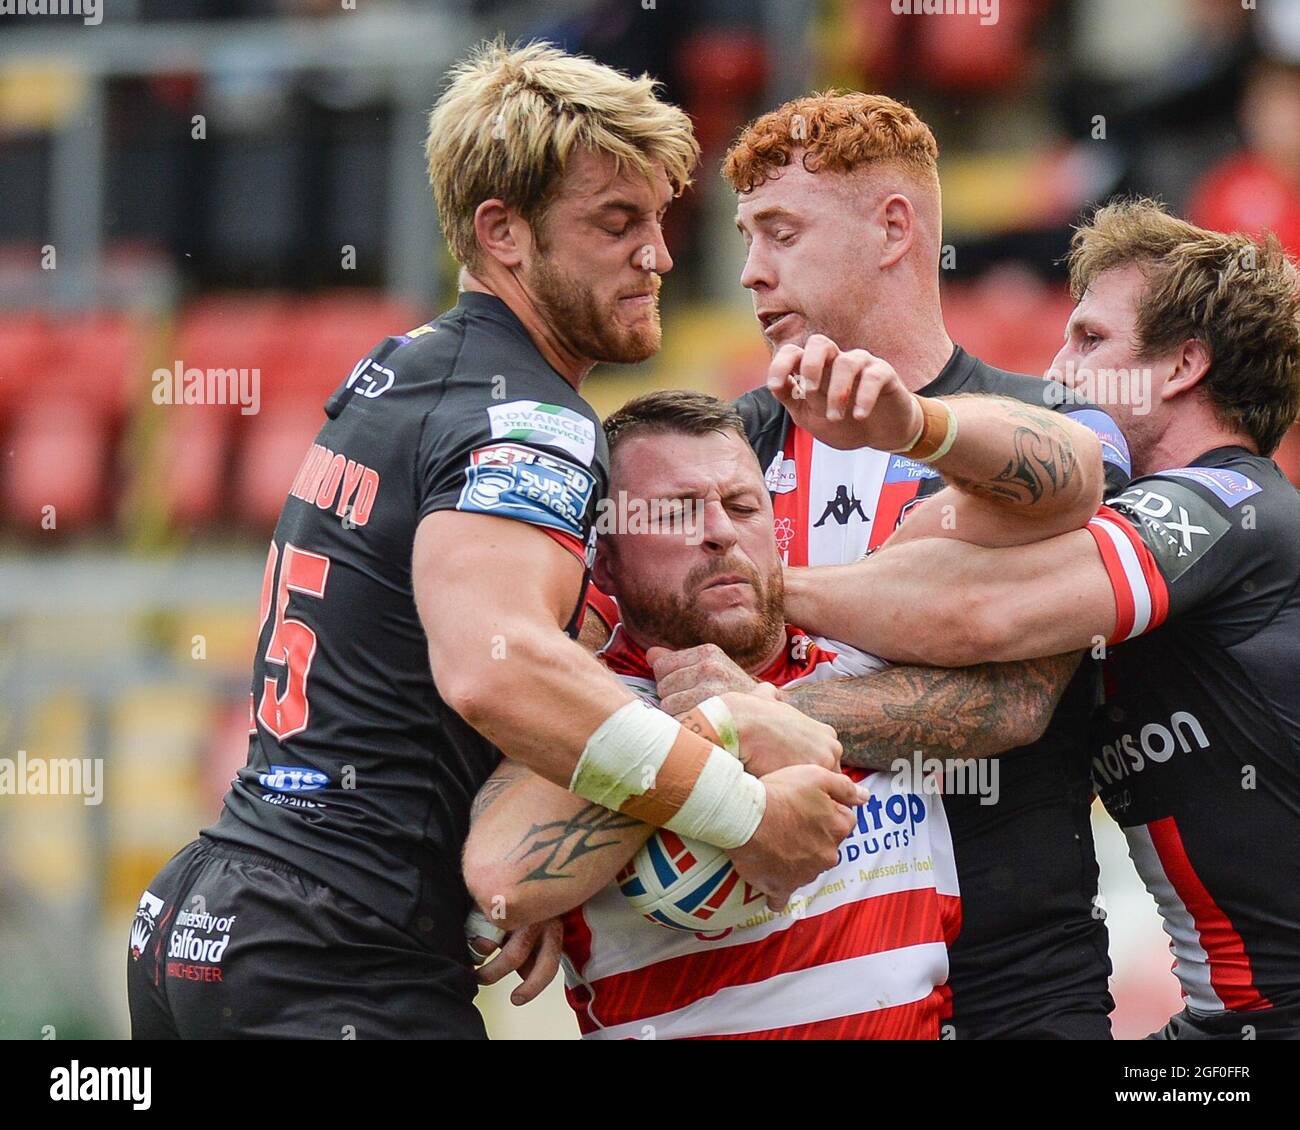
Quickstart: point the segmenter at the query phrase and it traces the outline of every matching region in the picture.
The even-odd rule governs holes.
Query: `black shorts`
[[[1188,1008],[1173,1016],[1163,1028],[1145,1038],[1158,1041],[1183,1040],[1209,1041],[1250,1040],[1300,1040],[1300,1007],[1293,1006],[1248,1012],[1227,1012],[1210,1016],[1198,1015]]]
[[[287,1038],[291,1039],[486,1038],[482,1020],[473,1002],[476,987],[470,964],[425,946],[360,903],[279,860],[232,846],[198,839],[178,852],[147,887],[132,925],[128,961],[128,994],[133,1039]]]

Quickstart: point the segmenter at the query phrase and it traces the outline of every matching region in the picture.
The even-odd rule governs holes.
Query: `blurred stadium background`
[[[1059,265],[1072,222],[1089,203],[1123,190],[1157,194],[1197,221],[1224,229],[1273,230],[1300,255],[1300,0],[1001,0],[998,21],[894,15],[889,0],[547,0],[106,0],[100,24],[35,15],[0,16],[0,758],[103,758],[103,804],[72,797],[0,796],[0,1037],[125,1036],[124,945],[138,893],[164,860],[216,816],[228,777],[245,758],[248,666],[267,537],[329,393],[379,337],[412,328],[454,302],[454,265],[441,247],[422,162],[424,118],[450,62],[483,35],[546,38],[625,69],[654,73],[694,119],[706,154],[695,189],[670,211],[668,237],[677,265],[664,290],[665,350],[644,367],[598,369],[585,390],[602,414],[648,386],[693,386],[732,396],[758,381],[767,357],[738,280],[742,254],[718,160],[740,123],[791,95],[829,84],[884,91],[913,103],[939,136],[946,216],[945,308],[953,338],[991,363],[1036,374],[1054,355],[1070,304]],[[1094,814],[1115,965],[1116,1035],[1143,1035],[1179,1006],[1163,932],[1113,826],[1098,805]],[[153,372],[175,366],[260,369],[260,409],[155,403]],[[499,991],[481,999],[495,1035],[575,1035],[557,984],[539,1003],[516,1011]],[[1300,439],[1283,452],[1296,478]]]

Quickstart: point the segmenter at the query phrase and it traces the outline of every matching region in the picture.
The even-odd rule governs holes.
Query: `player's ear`
[[[1189,339],[1183,343],[1173,355],[1174,368],[1161,390],[1161,399],[1169,400],[1194,388],[1203,380],[1208,373],[1212,360],[1209,348],[1205,343],[1197,339]]]
[[[519,233],[528,226],[515,212],[498,199],[494,198],[480,202],[474,213],[474,227],[477,240],[484,252],[506,268],[517,268],[523,261],[525,249],[520,246]]]
[[[880,215],[883,233],[879,266],[883,269],[899,262],[911,248],[915,236],[916,218],[912,203],[907,197],[899,193],[893,193],[885,198],[881,205]]]
[[[592,571],[592,579],[598,588],[607,595],[617,598],[617,585],[614,579],[610,563],[611,549],[608,536],[603,536],[598,538],[595,558]]]

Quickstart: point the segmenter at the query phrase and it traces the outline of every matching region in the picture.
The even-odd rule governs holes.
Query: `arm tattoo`
[[[471,825],[507,790],[528,770],[505,758],[492,776],[482,785],[471,806],[470,815]]]
[[[978,481],[954,476],[946,476],[952,484],[969,492],[994,501],[1016,504],[1035,504],[1048,494],[1054,495],[1061,491],[1074,479],[1077,469],[1077,456],[1068,433],[1047,411],[1011,410],[1010,415],[1031,422],[1033,426],[1020,426],[1015,429],[1012,439],[1014,454],[1005,467],[991,479]]]
[[[960,759],[995,755],[1037,739],[1078,665],[1081,652],[1045,659],[948,669],[899,666],[865,677],[808,684],[785,692],[785,700],[807,714],[835,728],[843,748],[843,763],[868,770],[888,770],[899,758],[910,758],[917,749],[928,757]]]
[[[634,818],[596,804],[589,804],[569,819],[532,826],[511,852],[510,856],[528,862],[532,869],[520,882],[572,878],[574,874],[564,870],[582,856],[623,842],[622,831],[639,826],[641,822]]]

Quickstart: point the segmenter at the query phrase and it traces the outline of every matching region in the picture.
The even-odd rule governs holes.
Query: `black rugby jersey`
[[[1086,730],[1098,696],[1097,666],[1086,659],[1066,690],[1045,734],[1035,743],[1000,755],[998,803],[984,806],[975,795],[945,795],[962,897],[963,927],[950,956],[954,1030],[959,1038],[1034,1035],[1059,1011],[1080,1011],[1098,1016],[1103,1035],[1109,1009],[1107,932],[1096,903],[1098,872],[1089,814],[1092,798]],[[844,452],[822,444],[797,426],[766,387],[749,392],[736,401],[772,492],[778,547],[790,566],[853,563],[882,544],[914,504],[944,486],[935,468],[868,448]],[[939,375],[919,392],[927,397],[971,393],[997,394],[1065,412],[1094,431],[1101,440],[1108,494],[1125,486],[1131,472],[1127,445],[1117,425],[1100,409],[1078,402],[1061,403],[1060,388],[1042,380],[993,368],[957,347]]]
[[[424,935],[436,929],[445,946],[453,945],[469,905],[459,866],[472,801],[501,754],[445,704],[434,682],[412,588],[412,555],[415,530],[426,514],[447,509],[505,517],[537,525],[591,566],[596,508],[607,487],[607,450],[598,417],[563,376],[547,364],[516,317],[496,296],[464,292],[455,308],[425,326],[384,341],[356,366],[325,406],[326,418],[292,485],[268,552],[251,698],[249,759],[232,784],[219,821],[202,834],[282,858],[407,929],[418,916]],[[575,635],[583,600],[577,592],[569,633]]]
[[[1187,1005],[1200,1015],[1300,1006],[1300,495],[1271,460],[1231,445],[1209,451],[1188,466],[1138,478],[1089,525],[1115,587],[1119,620],[1104,667],[1106,702],[1098,713],[1091,774],[1106,807],[1125,832],[1133,861],[1160,910]]]

